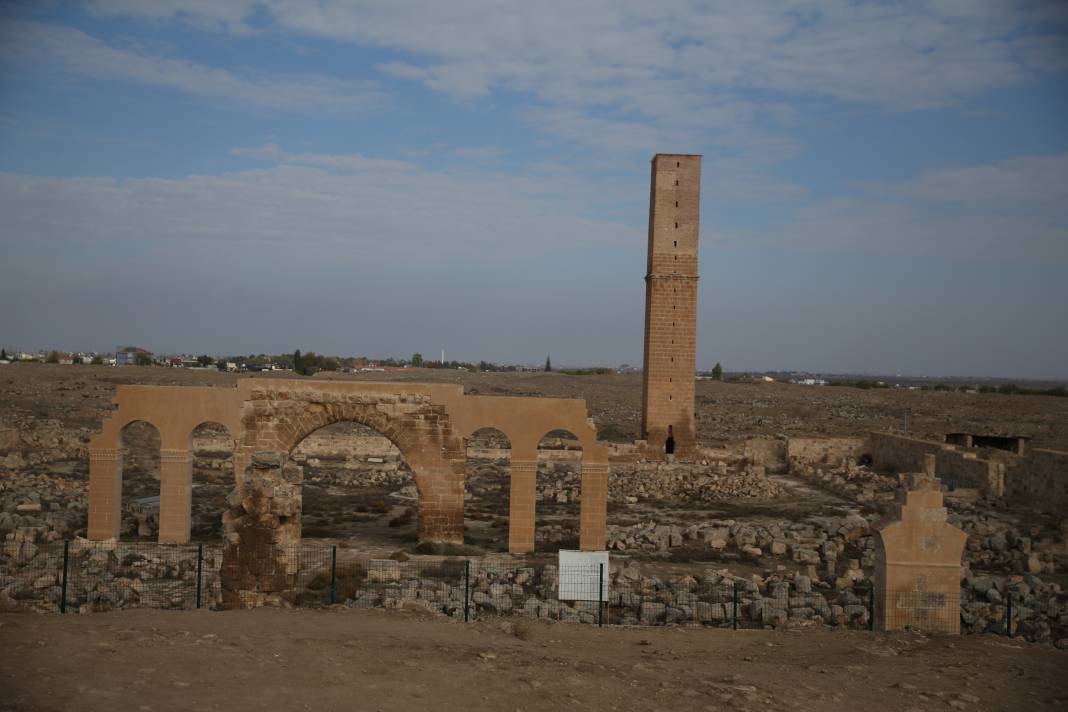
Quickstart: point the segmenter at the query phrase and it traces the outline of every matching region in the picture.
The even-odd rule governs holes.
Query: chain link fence
[[[652,576],[635,576],[622,567],[612,571],[604,565],[559,567],[550,562],[507,558],[466,559],[421,557],[404,561],[365,559],[336,546],[305,542],[271,558],[242,557],[236,565],[250,569],[259,581],[272,581],[289,605],[311,607],[338,604],[359,608],[398,608],[413,605],[466,621],[503,617],[530,617],[595,625],[712,627],[738,629],[823,625],[872,630],[877,610],[890,628],[949,630],[962,613],[960,592],[894,594],[889,601],[878,600],[870,588],[833,593],[814,589],[808,580],[772,583],[762,592],[753,580],[712,575],[669,583]],[[223,553],[221,544],[170,545],[151,543],[96,542],[80,540],[45,544],[5,542],[0,553],[0,608],[62,613],[147,608],[184,610],[222,606]],[[1011,592],[987,631],[1012,635],[1017,624]]]

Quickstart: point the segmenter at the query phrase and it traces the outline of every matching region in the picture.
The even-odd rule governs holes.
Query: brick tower
[[[651,450],[663,453],[669,432],[673,438],[676,453],[685,456],[695,449],[694,395],[696,372],[696,333],[698,241],[701,155],[658,154],[652,159],[646,299],[643,384],[643,414],[642,435]]]

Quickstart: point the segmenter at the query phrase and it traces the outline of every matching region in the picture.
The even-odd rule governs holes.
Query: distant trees
[[[136,359],[136,365],[141,366],[153,366],[153,361],[151,355],[142,353],[138,353]]]
[[[0,360],[8,360],[8,354],[7,356],[6,350],[2,349],[0,349]]]
[[[104,363],[103,358],[99,355],[95,355],[91,361],[91,365],[103,365]]]
[[[196,360],[203,367],[208,367],[214,364],[215,360],[211,357],[207,355],[199,355]]]
[[[46,363],[53,364],[59,364],[59,355],[57,351],[53,350],[54,351],[50,351],[46,358]]]
[[[720,363],[717,361],[712,371],[712,376],[713,380],[722,381],[723,377],[723,369]]]
[[[298,348],[293,355],[293,371],[298,374],[306,375],[303,359],[301,352]]]
[[[544,369],[545,372],[550,372],[552,371],[551,360],[549,356],[547,356]]]
[[[422,354],[417,352],[412,355],[411,360],[411,365],[414,367],[422,367],[424,364],[424,362]]]

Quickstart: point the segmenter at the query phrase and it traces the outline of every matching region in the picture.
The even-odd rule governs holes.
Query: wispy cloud
[[[221,101],[300,112],[309,111],[353,112],[383,105],[384,95],[372,84],[341,81],[323,76],[250,72],[241,74],[183,59],[150,52],[140,47],[133,49],[114,46],[77,29],[64,26],[10,19],[0,19],[0,55],[6,72],[35,71],[42,67],[53,67],[78,76],[95,79],[126,81],[169,88],[190,95]]]

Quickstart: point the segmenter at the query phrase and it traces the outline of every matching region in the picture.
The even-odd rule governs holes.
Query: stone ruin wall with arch
[[[119,386],[114,411],[90,441],[89,539],[116,539],[121,522],[122,428],[141,420],[155,426],[160,438],[160,493],[159,542],[184,543],[190,540],[192,489],[192,433],[202,423],[216,423],[226,428],[234,440],[233,456],[236,487],[231,497],[227,535],[232,538],[235,521],[234,507],[251,484],[246,479],[285,468],[290,478],[297,477],[288,457],[306,436],[336,422],[355,422],[372,428],[395,444],[414,473],[418,494],[418,533],[421,541],[462,543],[466,441],[474,432],[489,427],[501,432],[511,443],[508,551],[527,554],[533,551],[538,442],[548,433],[559,429],[572,433],[581,445],[580,549],[601,550],[605,543],[608,458],[582,400],[464,395],[462,385],[337,382],[273,379],[242,379],[235,388],[166,386]],[[252,468],[254,452],[262,463],[275,461],[277,468]],[[300,488],[297,482],[295,512],[299,516]],[[297,542],[300,529],[296,518]]]

